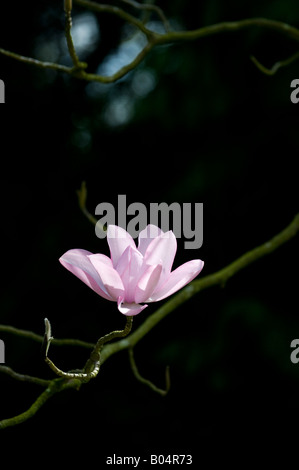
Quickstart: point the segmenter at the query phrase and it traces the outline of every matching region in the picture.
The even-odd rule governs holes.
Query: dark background
[[[62,268],[57,259],[67,250],[76,247],[108,254],[106,241],[97,239],[93,227],[78,209],[76,190],[86,180],[90,213],[101,201],[116,204],[118,194],[127,194],[127,203],[142,202],[149,208],[150,202],[204,202],[204,245],[198,250],[184,250],[181,239],[174,267],[196,257],[206,261],[201,277],[212,273],[284,229],[298,211],[298,106],[290,102],[290,82],[299,76],[298,62],[280,70],[274,77],[263,75],[248,58],[252,54],[268,67],[296,52],[297,43],[275,32],[252,29],[155,49],[134,73],[112,86],[93,88],[87,83],[55,72],[44,71],[0,55],[0,77],[6,84],[6,104],[0,107],[1,131],[1,271],[0,322],[43,334],[43,317],[50,318],[56,338],[74,337],[93,342],[101,335],[125,323],[115,305],[100,298]],[[290,362],[290,342],[299,336],[298,305],[298,239],[293,239],[274,253],[246,268],[221,288],[210,288],[180,307],[136,346],[135,356],[141,373],[163,388],[165,366],[170,365],[172,389],[164,399],[134,380],[125,352],[112,357],[104,365],[97,379],[79,391],[55,395],[30,422],[1,432],[0,443],[10,442],[29,453],[41,446],[60,449],[71,459],[80,451],[96,456],[97,466],[104,468],[106,457],[115,454],[147,457],[151,453],[189,453],[197,465],[211,445],[214,449],[211,458],[223,443],[228,462],[238,461],[236,451],[241,445],[254,457],[270,443],[272,456],[296,436],[298,414],[299,366]],[[0,47],[33,57],[39,46],[58,40],[64,29],[62,2],[8,2],[0,8]],[[258,16],[299,24],[299,9],[296,1],[164,1],[159,3],[168,17],[182,29],[193,29],[204,25]],[[6,348],[6,364],[19,372],[50,378],[53,374],[41,360],[38,344],[1,332]],[[95,17],[100,29],[100,39],[95,48],[83,54],[91,72],[116,49],[124,35],[123,22],[105,13]],[[9,417],[26,410],[40,393],[39,386],[20,383],[1,375],[0,419]],[[51,347],[51,357],[63,370],[83,366],[89,351],[73,348]],[[152,90],[136,93],[137,73],[152,80]],[[134,320],[134,329],[159,306],[152,304]],[[124,119],[114,110],[119,101]],[[84,10],[74,7],[74,18]],[[63,52],[57,58],[66,64]]]

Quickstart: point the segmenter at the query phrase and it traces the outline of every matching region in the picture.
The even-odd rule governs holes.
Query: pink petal
[[[107,291],[100,277],[88,258],[88,257],[93,254],[88,251],[81,249],[73,249],[66,252],[59,260],[62,265],[71,272],[99,295],[108,300],[113,300]],[[111,260],[104,255],[100,255],[106,258],[105,262],[111,264]]]
[[[151,296],[155,289],[159,281],[162,269],[162,265],[160,264],[155,266],[149,266],[145,272],[140,279],[135,289],[135,303],[141,303],[146,302]]]
[[[148,265],[153,265],[162,264],[162,271],[158,287],[161,287],[169,275],[172,267],[177,248],[176,238],[172,231],[168,231],[170,232],[163,233],[158,237],[153,240],[148,246],[144,256],[144,262]]]
[[[118,260],[117,264],[116,264],[115,268],[121,277],[122,277],[128,266],[130,262],[131,258],[131,253],[132,247],[130,246],[128,246]]]
[[[154,225],[150,224],[147,227],[139,233],[139,238],[138,236],[139,241],[138,248],[139,252],[144,255],[149,244],[152,242],[154,238],[156,238],[162,234],[163,234],[162,230],[158,227]]]
[[[114,267],[118,264],[119,259],[129,245],[130,247],[137,249],[134,241],[130,234],[120,227],[113,225],[109,225],[107,232],[107,239],[110,250],[111,257]]]
[[[171,295],[183,287],[194,279],[201,271],[205,263],[201,260],[192,260],[182,265],[176,269],[171,273],[166,281],[160,289],[159,286],[151,297],[151,301],[158,301],[163,299]]]
[[[128,247],[123,254],[120,259],[117,265],[117,270],[120,275],[124,285],[125,291],[125,302],[131,303],[135,301],[134,297],[136,285],[140,277],[141,273],[141,268],[143,264],[143,257],[137,249],[133,249],[132,247]]]
[[[148,306],[149,305],[141,305],[133,303],[123,303],[123,299],[121,296],[118,300],[118,308],[121,313],[125,315],[130,316],[136,315],[138,314]]]
[[[103,262],[102,255],[95,254],[93,255],[89,255],[88,258],[98,274],[106,290],[112,299],[116,301],[119,296],[123,296],[125,292],[124,286],[122,281],[117,271],[111,266],[107,263]]]

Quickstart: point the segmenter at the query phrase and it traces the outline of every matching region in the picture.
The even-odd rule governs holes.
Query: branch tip
[[[51,325],[48,319],[46,317],[44,320],[45,325],[45,329],[44,340],[42,346],[42,351],[45,357],[47,357],[49,348],[51,342],[54,338],[51,335]]]

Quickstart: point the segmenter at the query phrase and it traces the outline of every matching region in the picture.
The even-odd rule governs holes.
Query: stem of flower
[[[64,372],[55,365],[48,356],[49,345],[52,340],[50,322],[45,318],[45,324],[46,330],[44,338],[44,343],[42,349],[45,355],[45,361],[56,375],[68,379],[78,379],[85,383],[98,375],[101,363],[100,358],[100,353],[104,344],[116,338],[121,338],[127,336],[130,332],[132,328],[133,318],[132,316],[127,316],[125,328],[122,330],[116,330],[100,338],[97,342],[89,358],[84,367],[83,371],[79,370],[74,372]]]
[[[133,316],[126,316],[126,324],[124,330],[116,330],[100,338],[97,342],[88,360],[85,365],[84,369],[85,373],[89,374],[93,372],[96,368],[100,369],[100,356],[101,350],[104,344],[111,341],[115,338],[121,338],[127,336],[130,332],[132,328]]]

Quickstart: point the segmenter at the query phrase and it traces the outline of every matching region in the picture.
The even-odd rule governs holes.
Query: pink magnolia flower
[[[110,258],[103,254],[94,254],[82,249],[73,249],[66,252],[59,260],[61,264],[102,297],[111,301],[116,301],[120,312],[125,315],[136,315],[148,306],[144,303],[154,302],[164,299],[179,290],[195,278],[203,268],[204,262],[198,259],[190,261],[171,271],[177,248],[176,238],[172,231],[165,233],[156,226],[149,225],[139,233],[138,249],[131,235],[120,227],[109,225],[107,232],[107,238],[111,256]],[[150,237],[154,230],[156,235],[154,238]]]

